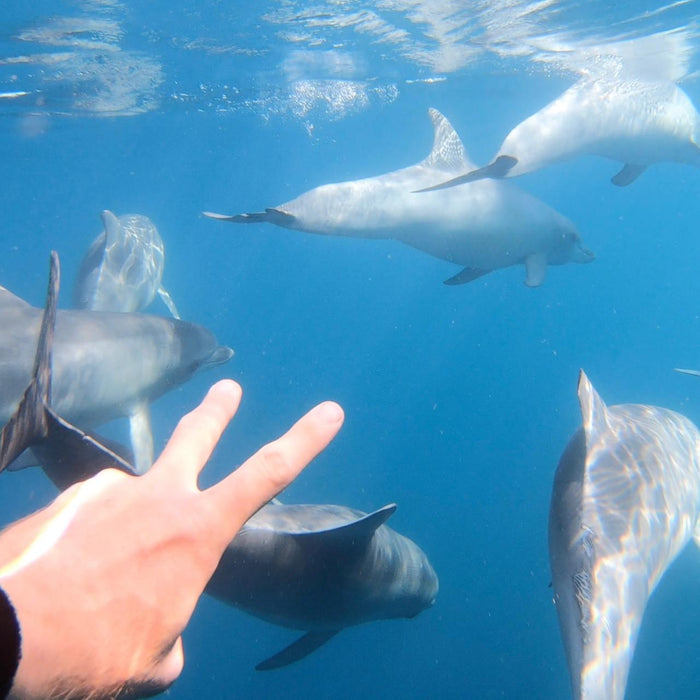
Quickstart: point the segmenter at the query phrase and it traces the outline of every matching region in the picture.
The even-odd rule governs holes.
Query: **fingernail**
[[[313,411],[316,417],[325,422],[331,424],[340,422],[344,417],[344,412],[340,405],[331,401],[327,401],[317,406]]]

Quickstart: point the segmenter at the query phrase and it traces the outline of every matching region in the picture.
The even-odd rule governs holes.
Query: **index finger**
[[[294,480],[297,476],[335,437],[343,423],[344,415],[342,408],[334,402],[325,402],[317,406],[300,419],[281,437],[263,447],[226,478],[205,492],[211,500],[215,515],[222,522],[221,533],[224,539],[222,547],[226,546],[245,522],[263,505],[272,499]]]
[[[168,479],[174,475],[196,485],[197,477],[211,455],[223,432],[237,411],[242,394],[241,386],[229,379],[220,381],[212,386],[203,400],[196,408],[181,418],[165,448],[150,471],[156,474],[168,470]]]

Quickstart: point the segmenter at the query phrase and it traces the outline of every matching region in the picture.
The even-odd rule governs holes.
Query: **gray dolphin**
[[[345,627],[380,619],[413,617],[433,604],[438,591],[438,579],[425,554],[416,544],[384,524],[396,509],[396,505],[388,505],[370,514],[343,506],[327,505],[280,505],[268,504],[255,514],[244,526],[228,547],[206,589],[209,594],[269,622],[308,631],[293,644],[257,666],[258,670],[276,669],[304,658]]]
[[[109,209],[101,213],[104,230],[91,244],[81,264],[74,287],[74,304],[76,308],[98,311],[130,312],[142,310],[150,304],[157,292],[175,319],[180,317],[172,299],[161,283],[164,265],[164,244],[153,222],[147,217],[140,215],[124,215],[117,218]]]
[[[575,700],[621,700],[625,693],[627,678],[647,601],[666,569],[692,537],[700,546],[700,433],[693,423],[678,413],[654,406],[629,404],[606,406],[582,371],[578,391],[583,423],[562,454],[554,480],[549,519],[549,549],[555,602]]]
[[[41,322],[31,381],[25,391],[16,411],[0,432],[0,472],[27,449],[31,447],[46,473],[58,488],[62,490],[75,483],[91,476],[107,467],[118,468],[131,474],[135,473],[131,463],[123,457],[124,450],[119,446],[114,449],[69,423],[55,413],[51,406],[52,356],[57,302],[60,280],[60,268],[57,254],[52,251],[47,299]]]
[[[430,155],[418,164],[375,177],[317,187],[286,203],[262,212],[229,216],[204,212],[207,217],[238,223],[268,222],[282,227],[320,234],[366,238],[391,238],[440,258],[464,266],[461,271],[444,282],[450,285],[467,283],[497,269],[522,264],[526,267],[526,284],[532,287],[540,285],[545,278],[547,265],[591,262],[596,256],[582,244],[581,237],[572,222],[539,200],[506,183],[484,179],[473,187],[417,195],[415,191],[473,168],[466,154],[461,140],[447,119],[435,109],[429,109],[434,128],[434,144]]]
[[[515,177],[579,155],[597,155],[624,163],[623,167],[611,180],[614,185],[628,186],[651,164],[667,161],[700,166],[700,116],[687,94],[672,82],[625,77],[586,77],[575,84],[546,106],[520,123],[508,134],[492,163],[420,190],[428,192],[489,178]]]
[[[118,417],[129,416],[135,467],[140,473],[152,464],[153,450],[148,407],[156,398],[188,380],[198,369],[226,362],[234,354],[230,348],[218,345],[213,335],[203,327],[191,323],[144,314],[59,310],[56,315],[55,339],[53,353],[52,407],[62,417],[83,429],[88,429]],[[15,411],[26,387],[30,381],[43,310],[33,307],[4,288],[0,288],[0,424],[7,422]]]

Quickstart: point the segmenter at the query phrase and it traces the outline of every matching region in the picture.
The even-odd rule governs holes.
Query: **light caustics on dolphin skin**
[[[154,223],[146,216],[129,214],[118,217],[106,209],[101,214],[104,230],[91,244],[83,259],[75,282],[73,295],[75,307],[97,311],[126,312],[141,311],[151,303],[157,292],[174,318],[180,318],[176,307],[170,295],[161,284],[165,260],[165,248],[164,243]]]
[[[647,601],[666,569],[694,535],[700,514],[700,432],[687,418],[675,412],[650,406],[629,404],[606,407],[583,374],[579,390],[584,427],[573,437],[561,459],[555,479],[550,514],[550,557],[556,606],[576,700],[621,700],[624,696],[628,674]]]

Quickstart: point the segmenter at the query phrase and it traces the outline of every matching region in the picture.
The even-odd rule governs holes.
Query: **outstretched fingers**
[[[253,515],[259,508],[278,494],[329,444],[342,426],[344,415],[342,408],[334,402],[325,402],[315,407],[298,421],[281,437],[263,447],[224,480],[209,489],[206,493],[212,500],[216,516],[221,519],[223,540],[221,546],[226,546],[247,519]]]
[[[178,477],[194,486],[198,475],[206,463],[225,429],[237,411],[242,395],[241,387],[232,380],[222,380],[213,385],[199,406],[187,414],[181,419],[166,446],[149,473],[167,472],[167,478]]]

